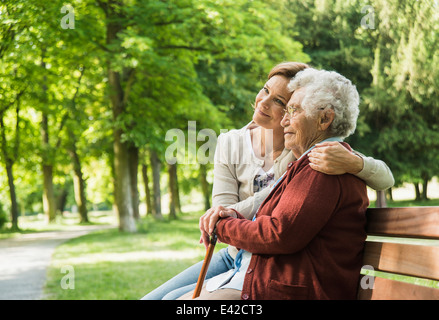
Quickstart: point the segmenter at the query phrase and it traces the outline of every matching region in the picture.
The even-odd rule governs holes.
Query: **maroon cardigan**
[[[260,207],[255,221],[250,221],[238,214],[238,219],[232,218],[221,219],[217,225],[218,240],[253,253],[244,282],[241,298],[258,300],[273,299],[355,299],[362,265],[362,253],[366,237],[365,228],[365,211],[369,204],[365,182],[350,174],[338,175],[327,175],[311,169],[307,155],[301,159],[291,163],[282,181],[278,183]]]

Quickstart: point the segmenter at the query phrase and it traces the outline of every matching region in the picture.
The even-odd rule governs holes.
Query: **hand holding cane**
[[[208,247],[206,251],[206,255],[203,262],[202,269],[201,269],[194,293],[192,299],[199,297],[206,275],[214,250],[217,241],[217,237],[215,231],[217,230],[214,230],[211,235],[210,238]]]

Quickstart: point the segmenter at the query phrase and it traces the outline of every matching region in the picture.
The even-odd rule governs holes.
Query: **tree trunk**
[[[207,210],[211,208],[210,201],[211,195],[208,181],[207,180],[207,169],[206,165],[204,165],[200,164],[200,181],[202,189],[203,197],[204,195],[204,200],[205,210]]]
[[[114,192],[116,212],[119,218],[119,228],[121,231],[136,232],[137,228],[133,214],[133,210],[131,186],[131,178],[129,162],[128,143],[122,139],[123,132],[118,126],[113,129],[114,143],[113,142],[114,157]],[[109,89],[114,123],[117,124],[120,116],[125,113],[128,89],[122,87],[122,77],[120,72],[115,70],[110,59],[107,60]],[[106,44],[109,45],[118,40],[118,33],[124,30],[121,20],[123,18],[122,13],[118,11],[115,5],[115,1],[99,2],[97,3],[104,8],[107,17],[106,34]]]
[[[421,173],[421,176],[423,180],[422,198],[424,200],[428,200],[427,193],[428,184],[429,178],[427,174],[423,173]]]
[[[389,198],[389,200],[393,201],[393,190],[394,189],[391,188],[387,189],[387,193]]]
[[[150,158],[153,175],[153,206],[152,210],[154,217],[159,219],[163,219],[162,213],[161,210],[161,197],[160,182],[160,178],[161,164],[157,154],[155,151],[151,150],[150,154]]]
[[[121,141],[121,134],[120,130],[115,130],[114,135],[114,191],[116,212],[119,218],[119,228],[121,231],[134,232],[137,230],[133,214],[133,209],[131,193],[131,185],[129,161],[128,150],[127,145]]]
[[[46,218],[49,223],[55,221],[56,213],[56,204],[54,192],[53,187],[53,167],[48,158],[48,152],[46,152],[42,155],[43,187],[43,207]],[[50,148],[49,143],[48,120],[48,116],[43,112],[41,128],[43,147],[47,150]],[[50,151],[49,156],[50,158]]]
[[[181,214],[182,212],[181,206],[180,195],[179,190],[180,192],[179,186],[177,170],[177,166],[176,169],[175,173],[176,189],[176,196],[175,200],[176,204],[176,212],[177,214]]]
[[[87,204],[85,193],[85,182],[82,175],[82,171],[79,167],[79,169],[74,171],[74,175],[73,179],[74,183],[74,189],[75,201],[78,207],[78,209],[80,216],[80,223],[85,223],[89,222],[88,216],[88,212],[86,202]]]
[[[13,175],[13,167],[12,163],[6,165],[6,169],[8,178],[9,189],[11,204],[11,215],[12,229],[15,230],[19,230],[18,223],[18,214],[19,216],[15,187]]]
[[[53,189],[53,167],[51,163],[50,154],[49,133],[48,120],[48,116],[43,109],[41,126],[42,144],[43,149],[42,160],[43,182],[43,207],[46,218],[49,223],[54,222],[56,213],[56,203],[54,194]],[[47,78],[45,74],[43,77],[42,92],[43,90],[43,99],[42,103],[47,103],[47,83],[46,85]],[[44,72],[46,72],[45,53],[45,48],[42,51],[42,57],[41,66]]]
[[[424,200],[428,200],[427,194],[428,180],[424,180],[423,183],[422,198]]]
[[[139,203],[138,180],[138,176],[139,154],[139,149],[132,144],[129,147],[129,158],[130,160],[129,165],[130,167],[131,193],[133,209],[133,215],[134,219],[138,220],[140,219],[139,208]]]
[[[176,209],[178,200],[177,201],[178,196],[177,191],[177,168],[176,164],[168,164],[168,168],[169,182],[168,186],[170,195],[169,209],[170,207],[169,218],[172,219],[177,219],[176,213]]]
[[[43,203],[43,207],[46,217],[47,221],[50,223],[55,221],[56,215],[56,204],[53,187],[53,166],[51,165],[43,164]]]
[[[86,68],[82,67],[80,77],[79,75],[76,91],[71,100],[71,112],[66,113],[61,122],[59,129],[60,134],[65,124],[67,123],[67,131],[69,139],[68,143],[67,150],[70,156],[73,167],[73,178],[75,202],[76,202],[80,216],[80,223],[85,223],[89,222],[88,216],[87,203],[85,192],[86,187],[84,178],[83,178],[81,162],[79,156],[77,152],[77,138],[71,126],[79,124],[75,121],[73,125],[68,121],[71,115],[75,114],[77,110],[76,105],[76,98],[78,94],[80,87],[81,81],[84,74],[85,69]],[[55,148],[59,148],[61,142],[61,138],[59,138]]]
[[[147,166],[146,164],[142,164],[142,174],[144,185],[145,190],[146,206],[146,215],[151,214],[152,214],[151,194],[149,186],[149,180],[147,172]]]
[[[114,191],[116,212],[119,218],[119,228],[121,231],[136,232],[137,230],[133,214],[133,210],[131,186],[131,176],[129,162],[130,162],[127,142],[122,141],[122,130],[116,127],[113,132],[114,138],[113,148],[114,152]],[[123,91],[121,85],[121,81],[119,73],[110,69],[109,72],[110,96],[113,109],[113,117],[114,123],[117,123],[118,117],[124,112],[123,97]]]
[[[67,200],[68,195],[67,184],[64,184],[63,189],[62,187],[61,192],[57,197],[57,214],[60,214],[62,217],[64,212],[64,211]]]
[[[11,214],[12,230],[19,230],[18,223],[18,206],[17,202],[15,186],[13,174],[13,167],[14,161],[8,154],[7,148],[7,144],[4,124],[3,119],[4,113],[3,115],[3,111],[0,115],[1,145],[2,152],[7,174],[8,179],[9,191],[11,203]],[[16,131],[16,135],[18,135],[18,131]],[[15,157],[18,155],[14,155]]]
[[[383,208],[387,207],[387,205],[385,193],[384,191],[376,191],[377,195],[376,206],[378,208]]]
[[[84,223],[89,222],[88,216],[87,203],[85,192],[85,182],[83,178],[81,163],[79,157],[77,153],[75,138],[73,137],[73,133],[69,131],[70,140],[73,142],[69,151],[71,157],[74,170],[74,178],[73,176],[75,201],[78,207],[78,210],[80,214],[80,223]]]
[[[415,199],[416,201],[420,201],[421,199],[421,194],[419,186],[419,183],[415,182],[417,183],[412,183],[414,184],[416,197]]]

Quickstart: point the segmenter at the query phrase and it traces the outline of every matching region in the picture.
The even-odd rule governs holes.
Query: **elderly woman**
[[[219,207],[223,217],[216,225],[216,232],[219,240],[239,248],[241,261],[235,271],[226,277],[222,275],[213,278],[207,282],[207,290],[210,286],[219,289],[227,283],[235,281],[235,287],[241,282],[241,299],[355,299],[362,261],[362,254],[365,238],[365,211],[369,204],[365,182],[351,174],[327,175],[314,170],[309,165],[308,153],[320,142],[337,141],[350,149],[342,140],[354,132],[359,111],[359,97],[356,89],[349,80],[337,73],[308,68],[298,73],[288,86],[293,93],[287,105],[287,112],[281,123],[284,128],[285,147],[291,149],[297,160],[289,164],[286,172],[261,205],[254,220],[250,221],[235,210]],[[206,290],[200,298],[206,298]]]

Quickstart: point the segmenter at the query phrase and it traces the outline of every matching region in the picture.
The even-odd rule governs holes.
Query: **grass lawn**
[[[48,272],[48,279],[45,289],[46,299],[62,299],[66,300],[87,299],[135,299],[139,299],[144,295],[189,266],[203,259],[205,252],[204,246],[198,243],[200,234],[198,228],[198,219],[203,212],[196,212],[191,214],[184,214],[176,221],[157,221],[152,218],[143,218],[139,225],[139,232],[134,234],[120,232],[116,229],[103,230],[68,241],[57,248],[52,258],[52,262]],[[62,268],[73,266],[74,274],[74,289],[63,289],[61,283],[63,277],[73,275],[69,273],[61,273]],[[225,246],[224,244],[217,244],[216,251]],[[70,284],[65,278],[64,283]]]

